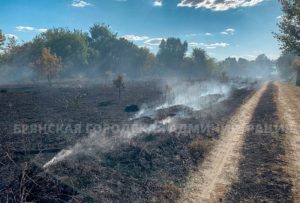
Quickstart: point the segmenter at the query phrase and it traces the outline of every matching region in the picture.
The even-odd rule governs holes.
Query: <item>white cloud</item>
[[[231,28],[227,28],[226,30],[221,32],[221,34],[226,35],[233,35],[235,33],[235,29]]]
[[[200,46],[201,43],[194,42],[190,42],[189,45],[189,46],[193,47],[197,47]]]
[[[256,5],[266,0],[181,0],[181,2],[176,6],[181,7],[189,7],[200,8],[204,8],[216,11],[224,11],[241,7],[251,7]]]
[[[78,8],[82,8],[88,6],[92,5],[91,4],[83,0],[73,0],[72,6]]]
[[[144,36],[130,35],[126,35],[122,36],[122,37],[130,41],[143,41],[149,39],[149,37],[148,36]]]
[[[17,26],[16,29],[18,31],[33,31],[36,29],[34,27],[26,26]]]
[[[45,32],[48,30],[44,28],[37,28],[29,26],[17,26],[16,29],[17,31],[24,32],[28,32],[32,31],[37,32]]]
[[[203,36],[203,35],[207,36],[211,36],[214,34],[210,33],[206,32],[208,33],[196,33],[186,34],[185,37],[190,37]]]
[[[230,45],[228,43],[220,42],[219,43],[207,44],[204,46],[209,49],[214,49],[218,47],[226,47]]]
[[[147,45],[154,46],[156,46],[160,45],[160,44],[163,39],[164,38],[153,38],[146,40],[144,43]]]
[[[279,20],[282,19],[282,16],[280,15],[281,16],[278,16],[275,18]]]
[[[18,39],[18,37],[16,35],[12,34],[5,34],[5,37],[8,38],[13,38]]]
[[[154,0],[153,5],[156,7],[161,7],[162,5],[162,0]]]
[[[233,33],[235,32],[235,29],[231,28],[229,28],[225,30],[226,32]]]
[[[193,37],[200,36],[202,34],[192,33],[191,34],[187,34],[184,36],[189,37]]]
[[[229,56],[237,59],[239,58],[243,58],[249,60],[254,60],[257,56],[258,55],[248,54],[245,54],[241,55],[235,55]]]
[[[202,43],[195,42],[191,42],[190,44],[189,42],[189,46],[194,47],[200,47],[200,46],[204,47],[208,49],[214,49],[218,47],[225,47],[229,46],[229,44],[224,42],[219,42],[210,44]]]

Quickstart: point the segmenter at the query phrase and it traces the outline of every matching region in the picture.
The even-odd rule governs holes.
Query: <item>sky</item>
[[[227,57],[243,57],[249,59],[253,59],[258,55],[264,53],[269,57],[273,59],[277,58],[280,54],[279,45],[272,33],[278,31],[277,24],[282,13],[279,1],[275,0],[0,0],[0,28],[7,37],[15,36],[20,43],[31,40],[35,36],[53,27],[66,27],[72,29],[79,29],[87,32],[94,23],[104,23],[111,26],[112,31],[117,32],[119,37],[123,37],[133,42],[139,46],[144,46],[150,49],[153,53],[157,52],[160,41],[168,37],[177,37],[187,41],[189,45],[188,55],[191,53],[193,48],[197,47],[205,49],[210,56],[221,60]]]

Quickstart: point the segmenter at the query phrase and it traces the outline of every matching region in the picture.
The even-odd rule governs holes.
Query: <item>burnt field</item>
[[[56,84],[52,87],[41,85],[18,85],[0,86],[0,111],[1,115],[0,128],[0,198],[0,202],[20,202],[24,201],[49,202],[174,202],[178,197],[189,173],[196,169],[219,137],[220,127],[225,125],[228,119],[236,110],[255,90],[255,85],[245,83],[233,84],[217,83],[200,85],[196,82],[189,82],[187,86],[175,85],[168,86],[160,82],[127,83],[120,100],[117,91],[112,85],[88,84]],[[194,126],[205,124],[206,128],[199,130]],[[121,126],[129,126],[130,130],[120,131]],[[45,126],[54,125],[55,129],[50,131]],[[181,95],[183,89],[191,98]],[[106,126],[105,131],[100,131],[99,126]],[[38,125],[43,126],[42,130],[38,130]],[[188,129],[189,125],[193,126],[192,131]],[[56,129],[59,125],[64,127]]]

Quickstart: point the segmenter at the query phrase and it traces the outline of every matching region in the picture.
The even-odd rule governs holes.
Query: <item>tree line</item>
[[[4,34],[0,30],[0,70],[2,74],[9,74],[13,76],[18,72],[31,72],[31,77],[38,78],[43,78],[51,81],[54,77],[65,78],[75,77],[79,75],[90,77],[109,77],[113,74],[125,74],[130,78],[157,77],[163,77],[167,76],[176,77],[182,77],[190,79],[205,79],[215,77],[223,78],[239,76],[252,77],[269,77],[274,71],[274,67],[277,61],[272,61],[265,54],[260,55],[254,60],[249,60],[242,58],[237,59],[230,57],[222,61],[218,61],[207,54],[206,51],[200,48],[194,48],[191,54],[187,56],[188,48],[188,43],[178,38],[171,38],[163,39],[159,45],[159,49],[156,55],[150,52],[150,50],[144,47],[140,47],[111,31],[110,27],[104,24],[94,24],[89,30],[89,32],[83,32],[79,30],[70,30],[66,28],[54,28],[39,34],[30,41],[18,44],[13,36],[6,39]]]
[[[300,86],[300,27],[300,4],[299,0],[280,0],[282,7],[283,15],[282,15],[278,24],[279,28],[279,33],[275,33],[275,36],[281,44],[282,55],[280,57],[277,62],[278,69],[282,76],[288,79],[294,78],[296,74],[296,85]]]

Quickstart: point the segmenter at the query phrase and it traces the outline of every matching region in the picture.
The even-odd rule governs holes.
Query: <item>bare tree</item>
[[[115,79],[113,81],[114,86],[118,88],[119,100],[121,99],[121,92],[124,88],[125,90],[125,84],[124,77],[121,75],[117,75],[119,76]]]

